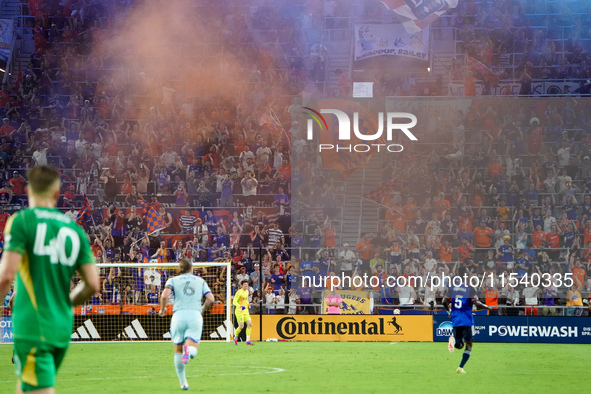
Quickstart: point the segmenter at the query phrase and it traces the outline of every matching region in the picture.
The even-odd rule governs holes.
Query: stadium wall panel
[[[73,329],[72,342],[85,341],[101,342],[120,341],[170,341],[170,325],[171,315],[167,315],[163,317],[156,315],[122,315],[92,314],[90,315],[75,315]],[[225,314],[204,314],[204,327],[201,340],[212,340],[211,334],[217,334],[219,339],[226,339],[224,338],[219,338],[219,332],[211,330],[224,325]]]
[[[262,340],[273,338],[280,340],[305,341],[383,341],[387,342],[402,341],[432,341],[432,316],[387,316],[365,315],[264,315],[262,319],[262,327],[259,327],[258,319],[254,319],[252,338],[258,339],[262,328]]]
[[[582,317],[540,317],[518,316],[475,316],[475,342],[522,343],[591,343],[591,319]],[[450,319],[446,316],[433,316],[433,341],[438,342],[446,342],[453,329]]]

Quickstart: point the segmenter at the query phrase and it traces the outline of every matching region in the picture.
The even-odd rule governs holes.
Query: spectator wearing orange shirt
[[[492,229],[486,226],[486,222],[481,220],[480,226],[473,231],[474,241],[476,248],[485,249],[491,248],[492,244],[491,241],[494,236]],[[479,251],[479,255],[486,255],[486,251]]]
[[[332,249],[336,248],[336,230],[327,215],[323,228],[324,234],[324,246],[327,248]]]
[[[452,260],[452,256],[453,248],[449,245],[449,241],[448,240],[444,240],[442,246],[441,244],[439,248],[440,250],[440,260],[441,262],[450,263]]]
[[[502,176],[504,172],[504,170],[502,166],[499,162],[499,160],[497,156],[493,157],[492,162],[488,167],[488,172],[489,178],[490,180],[494,180]]]
[[[371,244],[372,234],[368,233],[356,244],[356,250],[359,254],[359,258],[361,259],[363,264],[362,266],[362,270],[366,271],[370,268],[369,264],[372,257],[372,251]]]
[[[399,217],[403,219],[404,219],[404,215],[401,207],[400,204],[396,203],[394,199],[392,199],[385,204],[388,208],[386,211],[386,220],[395,220]]]
[[[586,220],[585,225],[583,230],[584,234],[583,244],[586,245],[588,245],[591,240],[591,220]]]
[[[0,241],[3,241],[3,234],[6,224],[7,221],[10,216],[11,215],[4,211],[4,206],[0,205]]]
[[[541,248],[541,244],[546,242],[546,234],[543,230],[541,225],[539,224],[538,224],[533,232],[533,248],[535,249],[539,249]]]
[[[505,221],[509,219],[510,212],[510,208],[505,206],[506,202],[504,199],[500,199],[502,200],[499,200],[499,205],[497,208],[497,214],[502,218],[500,219],[505,220]]]
[[[575,262],[574,266],[571,265],[571,272],[573,276],[573,280],[575,285],[578,287],[582,287],[585,282],[585,281],[587,274],[585,270],[582,266],[581,259],[577,256]]]
[[[401,240],[399,239],[395,239],[392,243],[391,247],[384,250],[390,253],[390,262],[392,268],[394,266],[401,270],[402,259],[403,255],[403,250],[401,244]]]
[[[399,231],[397,232],[404,233],[406,230],[406,223],[402,215],[397,215],[392,219],[392,223],[395,229]]]
[[[393,201],[395,200],[390,200],[387,204],[388,209],[386,211],[386,220],[391,221],[395,228],[400,232],[406,232],[405,221],[401,206]]]
[[[548,248],[548,254],[553,261],[558,260],[560,252],[560,233],[557,225],[552,223],[550,233],[546,233],[546,244]]]
[[[460,229],[463,229],[463,231],[472,232],[472,224],[473,220],[472,216],[466,216],[468,217],[460,216],[459,221],[459,225]]]
[[[418,208],[414,203],[414,199],[411,195],[407,198],[407,202],[402,208],[402,215],[403,213],[404,220],[409,221],[415,218],[416,211]]]
[[[464,95],[467,96],[475,96],[476,94],[476,79],[473,75],[471,71],[466,71],[466,73],[465,77],[463,81],[464,87]]]
[[[13,176],[10,180],[9,178],[9,183],[14,195],[20,195],[25,194],[25,189],[26,181],[22,175],[17,171],[13,171]]]
[[[459,206],[460,211],[459,218],[459,224],[460,228],[463,224],[466,227],[467,231],[472,231],[472,223],[474,216],[473,210],[472,209],[470,205],[466,204],[462,206]]]
[[[501,293],[497,289],[496,290],[491,282],[488,279],[485,290],[484,289],[485,304],[492,308],[488,314],[492,316],[494,315],[498,315],[498,299]]]
[[[435,211],[438,215],[439,218],[443,218],[445,213],[446,212],[450,210],[450,205],[451,207],[449,200],[445,199],[445,196],[443,192],[440,192],[437,199],[433,202],[433,206]]]
[[[291,166],[286,159],[284,159],[282,160],[282,164],[277,170],[278,172],[282,174],[285,180],[289,180],[291,176]]]
[[[583,252],[583,254],[585,262],[590,263],[591,261],[591,242],[590,240],[588,244],[587,242],[587,247]]]
[[[4,118],[3,120],[3,124],[0,128],[0,137],[10,136],[15,129],[9,122],[9,118]]]
[[[474,251],[473,247],[466,238],[462,238],[462,245],[459,246],[457,251],[458,255],[458,260],[463,261],[467,258],[470,257],[470,253]]]
[[[338,69],[334,71],[338,78],[339,92],[339,96],[341,97],[345,97],[350,96],[350,81],[348,75],[341,70],[342,69]]]

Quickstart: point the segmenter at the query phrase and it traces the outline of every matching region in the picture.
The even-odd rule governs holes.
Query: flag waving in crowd
[[[473,71],[477,73],[481,76],[485,83],[490,84],[490,86],[499,86],[500,81],[498,76],[489,68],[481,62],[471,57],[468,57],[467,64],[467,69]]]
[[[273,110],[270,109],[264,113],[261,117],[259,121],[259,125],[263,127],[268,129],[272,133],[277,133],[281,132],[282,128],[280,124],[277,120]]]
[[[406,19],[402,24],[408,33],[416,33],[424,29],[440,16],[449,10],[458,6],[458,0],[380,0],[384,5]]]
[[[368,199],[379,204],[383,204],[384,198],[388,195],[395,191],[395,188],[399,186],[401,182],[397,180],[390,180],[385,183],[377,188],[361,196],[361,198]]]
[[[80,210],[78,213],[76,223],[81,226],[84,227],[88,220],[92,219],[92,213],[90,203],[85,193],[84,195],[84,205]]]
[[[166,225],[161,215],[151,206],[145,201],[139,199],[138,204],[144,211],[144,219],[146,220],[147,234],[149,235],[157,231],[164,229]]]

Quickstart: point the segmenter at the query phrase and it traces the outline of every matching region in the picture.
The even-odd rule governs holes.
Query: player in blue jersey
[[[475,304],[478,308],[485,309],[491,309],[490,307],[480,302],[475,289],[464,284],[458,286],[452,286],[448,289],[443,301],[443,304],[447,312],[451,313],[452,323],[454,330],[454,335],[450,336],[448,348],[450,352],[454,352],[454,348],[461,349],[466,345],[466,348],[463,353],[461,362],[456,371],[459,374],[466,374],[463,368],[467,362],[471,354],[474,332],[474,318],[472,314],[472,308]],[[460,267],[458,274],[461,277],[469,276],[465,267]]]
[[[173,316],[171,320],[170,334],[174,347],[174,363],[181,389],[188,390],[188,385],[185,375],[185,365],[192,359],[196,357],[202,332],[203,320],[201,312],[209,309],[215,300],[206,282],[201,278],[192,274],[193,270],[192,262],[186,258],[179,261],[179,276],[168,279],[161,297],[161,303],[160,316],[165,316],[169,295],[174,294]],[[207,301],[201,305],[204,296]]]

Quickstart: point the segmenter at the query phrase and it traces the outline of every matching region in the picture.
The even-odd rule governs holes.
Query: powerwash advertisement
[[[591,343],[591,319],[578,317],[537,317],[519,316],[511,317],[475,316],[475,331],[474,342],[517,343],[540,343],[587,344]],[[447,342],[450,335],[453,335],[453,327],[450,319],[446,316],[437,316],[433,317],[433,342]]]

